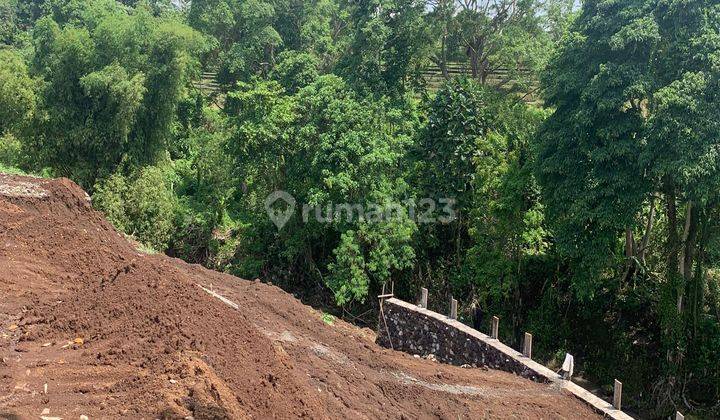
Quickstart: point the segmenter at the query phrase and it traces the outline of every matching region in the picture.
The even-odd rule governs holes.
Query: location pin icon
[[[292,216],[295,210],[296,202],[293,196],[286,192],[281,190],[279,190],[270,194],[266,199],[264,203],[265,205],[265,209],[270,219],[280,231]],[[272,206],[281,199],[286,205],[285,210],[276,209]]]

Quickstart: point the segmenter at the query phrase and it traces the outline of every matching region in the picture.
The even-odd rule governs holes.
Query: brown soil
[[[504,372],[446,366],[374,345],[374,333],[340,321],[327,325],[319,313],[274,286],[239,279],[163,256],[141,254],[98,213],[91,208],[87,195],[68,179],[49,180],[0,175],[0,418],[98,418],[185,418],[470,418],[590,418],[596,415],[582,403],[554,386],[534,383]],[[237,304],[237,309],[205,291],[203,287]]]

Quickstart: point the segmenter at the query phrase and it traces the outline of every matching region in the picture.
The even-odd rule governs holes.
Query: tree
[[[462,0],[458,2],[457,21],[457,33],[458,41],[468,57],[472,76],[485,84],[489,75],[499,68],[504,67],[512,71],[522,67],[535,68],[542,60],[542,54],[549,49],[545,39],[546,35],[540,28],[538,14],[540,4],[533,0],[512,1],[508,0]]]
[[[433,2],[429,2],[433,9],[427,14],[426,19],[428,19],[429,23],[435,43],[431,60],[441,69],[443,76],[447,79],[449,76],[447,68],[448,61],[452,58],[453,54],[452,35],[456,30],[457,22],[455,18],[456,12],[456,0],[438,0]]]
[[[532,163],[530,142],[544,114],[470,78],[455,78],[445,83],[428,105],[427,125],[417,140],[413,153],[414,162],[413,183],[418,189],[417,196],[435,199],[452,198],[455,217],[450,223],[434,223],[421,225],[417,248],[423,252],[422,259],[434,265],[434,277],[445,276],[444,281],[438,286],[455,296],[467,296],[467,300],[500,309],[506,300],[516,301],[522,280],[521,267],[528,257],[546,252],[548,239],[544,218],[544,209],[539,200],[539,189],[531,173]],[[515,316],[513,326],[519,326],[519,319]]]
[[[465,78],[457,78],[445,83],[435,96],[429,106],[428,121],[415,146],[413,153],[416,163],[414,184],[418,187],[421,196],[437,200],[444,198],[453,200],[457,210],[456,219],[453,223],[443,226],[432,224],[423,227],[427,248],[437,248],[441,255],[440,259],[449,259],[454,267],[459,267],[463,259],[464,250],[469,243],[468,233],[469,212],[472,207],[475,184],[477,158],[479,157],[481,144],[493,128],[501,98],[499,94],[471,79]]]
[[[152,16],[142,4],[129,15],[121,9],[88,17],[92,31],[85,27],[70,25],[62,27],[48,17],[39,20],[34,31],[35,55],[33,61],[33,72],[45,81],[40,91],[42,105],[37,117],[32,145],[38,164],[52,167],[61,175],[70,175],[87,188],[91,188],[97,179],[112,174],[122,162],[131,166],[155,163],[163,151],[167,150],[176,108],[194,61],[192,57],[199,45],[196,33],[184,25]]]
[[[177,200],[171,188],[172,176],[167,167],[158,166],[154,167],[147,166],[128,178],[116,173],[106,178],[96,186],[93,196],[93,203],[96,208],[103,211],[116,228],[121,230],[132,236],[143,244],[156,251],[164,251],[167,247],[173,232]]]
[[[277,80],[289,93],[294,94],[298,89],[308,85],[315,81],[319,76],[318,68],[320,65],[319,60],[313,55],[309,53],[290,51],[285,51],[279,55],[277,65],[270,74],[271,78]]]
[[[239,80],[248,81],[251,76],[266,73],[275,62],[276,48],[282,44],[282,40],[273,25],[276,11],[271,2],[263,0],[201,0],[191,2],[188,18],[191,26],[213,37],[217,46],[209,60],[213,64],[219,65],[219,79],[229,85]]]
[[[335,205],[374,207],[378,215],[385,212],[388,206],[400,202],[403,185],[399,165],[409,138],[407,133],[398,129],[402,124],[391,125],[380,104],[361,101],[341,78],[326,74],[289,97],[276,82],[257,82],[252,85],[240,85],[241,89],[231,94],[226,108],[237,121],[237,131],[228,144],[235,157],[238,184],[242,186],[241,207],[252,227],[247,238],[259,238],[245,244],[239,254],[260,261],[263,271],[285,266],[288,272],[275,274],[288,282],[295,278],[291,273],[300,272],[331,288],[338,304],[345,306],[364,301],[370,292],[396,273],[408,268],[414,256],[410,242],[415,227],[406,212],[399,212],[396,218],[368,220],[352,210],[341,210]],[[263,200],[278,189],[293,196],[298,205],[307,205],[307,212],[302,214],[299,209],[279,231],[268,219]]]
[[[380,93],[386,92],[400,93],[412,86],[412,82],[419,77],[418,72],[426,63],[431,47],[430,30],[424,18],[426,2],[414,0],[396,0],[385,2],[374,0],[361,0],[349,6],[350,19],[354,25],[348,52],[339,63],[340,73],[361,90]]]
[[[492,124],[488,133],[477,141],[477,153],[473,163],[475,168],[472,202],[468,209],[468,235],[471,241],[467,248],[467,255],[460,284],[475,290],[472,298],[480,307],[506,314],[511,331],[513,341],[522,334],[521,328],[527,320],[526,304],[538,298],[533,296],[552,273],[554,260],[550,255],[552,238],[547,224],[544,205],[541,201],[541,190],[533,175],[534,164],[531,143],[545,115],[543,111],[531,108],[523,103],[507,101],[497,112],[497,118]]]
[[[575,266],[574,286],[581,297],[589,297],[612,281],[622,286],[646,281],[654,294],[662,353],[658,362],[661,373],[652,388],[658,415],[667,414],[689,382],[687,359],[693,360],[689,347],[700,353],[716,350],[698,348],[708,339],[699,335],[701,313],[705,311],[707,266],[717,262],[706,252],[717,225],[710,215],[717,209],[719,122],[715,104],[718,78],[718,3],[700,1],[680,6],[661,1],[587,2],[551,65],[545,84],[548,104],[557,108],[543,130],[540,146],[539,175],[548,207],[555,222],[559,249]],[[717,389],[694,392],[700,400],[717,395]]]
[[[22,57],[16,52],[12,50],[0,50],[0,136],[10,133],[15,133],[29,122],[34,112],[36,104],[36,96],[33,88],[34,84],[29,75],[28,69]]]
[[[320,67],[325,71],[329,71],[333,68],[343,51],[343,47],[347,41],[347,11],[340,7],[340,2],[335,0],[279,0],[274,3],[276,14],[275,26],[282,40],[284,49],[311,54],[320,60]]]
[[[578,294],[591,296],[601,278],[598,274],[617,257],[615,253],[618,234],[635,227],[643,202],[650,199],[649,186],[643,175],[644,169],[638,158],[641,148],[644,117],[642,104],[647,95],[647,74],[650,49],[657,37],[651,26],[632,37],[624,36],[621,31],[631,29],[634,21],[648,15],[648,5],[642,1],[601,7],[599,3],[587,3],[576,22],[572,33],[561,46],[544,79],[547,103],[557,109],[542,129],[538,163],[540,167],[539,177],[549,210],[553,219],[561,253],[571,257],[577,262]],[[628,40],[624,46],[617,43],[621,40]]]

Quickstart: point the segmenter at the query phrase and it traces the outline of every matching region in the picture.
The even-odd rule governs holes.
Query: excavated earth
[[[161,255],[142,254],[91,207],[88,195],[68,179],[49,180],[0,174],[0,418],[183,418],[473,418],[564,419],[597,417],[586,405],[555,386],[535,383],[504,372],[448,366],[382,348],[374,344],[374,333],[340,321],[328,325],[319,313],[276,287],[256,281],[246,281]]]

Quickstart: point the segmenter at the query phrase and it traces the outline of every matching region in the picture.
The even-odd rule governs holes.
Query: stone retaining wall
[[[598,412],[612,419],[625,420],[632,418],[605,401],[570,381],[562,380],[557,373],[523,355],[519,352],[484,334],[477,331],[458,321],[437,313],[394,298],[383,299],[378,328],[377,343],[385,347],[423,356],[433,355],[438,361],[456,365],[467,365],[486,366],[490,368],[507,371],[538,382],[547,383],[557,383],[574,395],[587,403]]]
[[[507,371],[538,382],[549,382],[548,378],[512,357],[489,343],[491,339],[485,335],[484,340],[477,336],[479,332],[471,329],[458,321],[447,318],[439,320],[436,313],[417,307],[412,308],[403,302],[396,299],[386,299],[378,330],[377,342],[384,347],[422,356],[434,355],[438,361],[459,366],[463,365],[486,366],[493,369]]]

